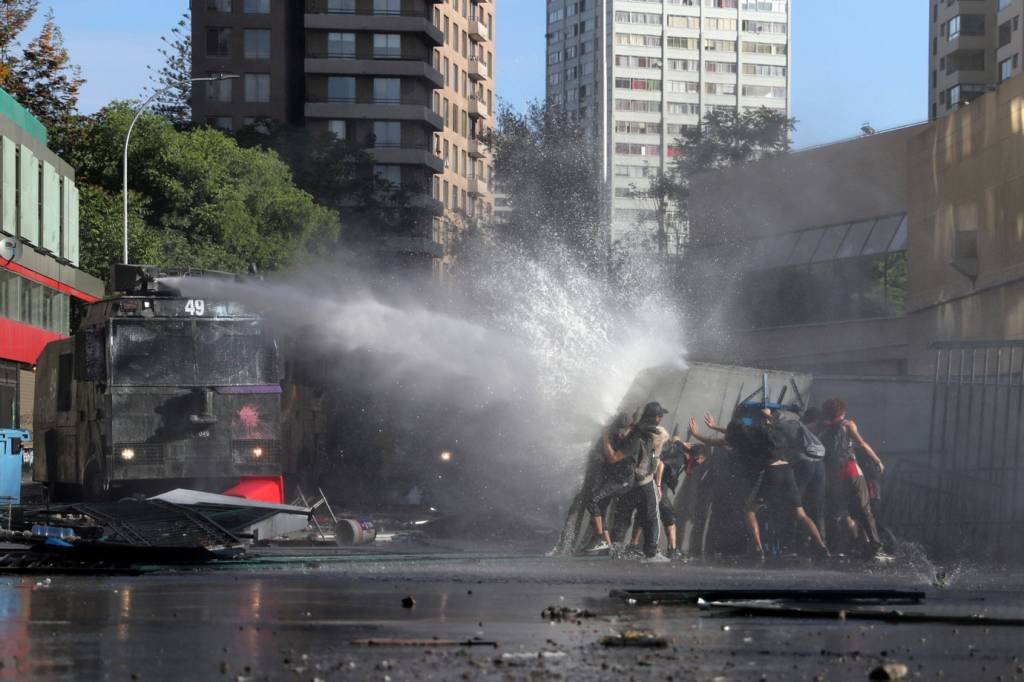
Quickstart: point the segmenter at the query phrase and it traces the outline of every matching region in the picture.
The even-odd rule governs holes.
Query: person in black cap
[[[602,508],[605,502],[611,497],[632,491],[640,496],[641,520],[644,538],[644,553],[646,561],[668,561],[659,553],[660,525],[658,514],[658,492],[654,477],[656,465],[655,458],[655,442],[662,418],[667,412],[658,402],[651,402],[645,406],[638,422],[630,427],[617,446],[606,432],[605,443],[608,461],[625,461],[631,467],[633,476],[628,489],[620,484],[613,487],[609,485],[597,490],[591,498],[588,509],[594,519],[595,527],[607,546],[611,546],[610,534],[604,526]],[[595,547],[590,551],[595,551],[600,547]]]

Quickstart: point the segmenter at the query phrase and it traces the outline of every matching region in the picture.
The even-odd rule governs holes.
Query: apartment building
[[[192,8],[193,74],[197,77],[220,72],[238,73],[239,79],[213,82],[193,97],[193,120],[230,130],[266,119],[332,132],[367,149],[375,161],[375,172],[396,186],[420,196],[423,207],[435,216],[421,239],[381,237],[383,247],[430,256],[437,274],[442,273],[453,234],[472,219],[492,213],[491,162],[479,136],[494,123],[494,2],[481,0],[194,0]]]
[[[79,269],[79,201],[74,170],[47,147],[48,134],[44,125],[4,91],[0,89],[0,240],[4,249],[0,262],[0,428],[20,427],[31,430],[32,409],[35,381],[33,367],[44,345],[71,334],[71,309],[73,301],[94,302],[104,295],[104,283]]]
[[[608,181],[613,240],[653,219],[653,207],[637,197],[651,177],[670,168],[679,150],[675,142],[686,128],[694,126],[711,110],[768,106],[789,114],[790,106],[790,0],[547,0],[547,96],[587,124],[602,148],[602,165]]]
[[[930,7],[929,104],[930,120],[941,118],[1021,72],[1021,61],[1024,50],[1021,21],[1024,10],[1024,0],[933,0]]]

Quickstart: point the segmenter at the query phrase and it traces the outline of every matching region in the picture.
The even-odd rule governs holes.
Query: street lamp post
[[[198,82],[218,81],[238,78],[237,74],[218,74],[208,77],[193,78],[172,83],[150,95],[138,108],[126,134],[123,156],[123,263],[128,265],[128,153],[131,134],[136,123],[151,102],[164,93],[176,87]]]

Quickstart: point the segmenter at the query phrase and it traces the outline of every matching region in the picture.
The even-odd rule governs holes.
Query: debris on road
[[[978,614],[959,615],[918,612],[907,612],[896,610],[811,608],[788,605],[784,603],[761,602],[726,601],[722,602],[711,602],[707,605],[711,611],[730,615],[806,619],[878,621],[892,623],[937,623],[953,625],[1024,627],[1024,618],[1008,618]]]
[[[711,589],[707,590],[611,590],[610,597],[625,600],[629,603],[672,605],[699,605],[701,600],[708,602],[757,601],[763,600],[776,602],[859,603],[920,604],[925,598],[925,592],[909,590],[871,589]]]
[[[906,678],[909,672],[906,665],[898,663],[889,663],[877,667],[870,672],[869,679],[874,680],[900,680]]]
[[[414,639],[392,638],[371,638],[352,641],[354,646],[381,647],[482,647],[491,647],[496,648],[500,645],[495,641],[478,639],[462,640],[436,639]]]
[[[542,619],[550,621],[564,621],[575,622],[580,619],[587,618],[593,618],[596,614],[586,609],[581,609],[569,607],[562,607],[548,606],[543,610],[541,615]]]
[[[669,646],[670,642],[669,638],[662,636],[650,631],[636,630],[627,630],[620,633],[605,636],[600,639],[600,645],[607,647],[616,647],[665,648]]]

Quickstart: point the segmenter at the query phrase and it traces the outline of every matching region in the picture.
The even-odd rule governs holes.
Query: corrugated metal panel
[[[39,245],[39,213],[38,209],[39,191],[39,164],[33,152],[22,144],[19,150],[20,182],[20,200],[19,233],[21,238],[35,245]]]
[[[15,143],[6,137],[0,137],[0,230],[12,236],[17,234],[16,197],[17,191],[16,180],[17,174],[16,169],[17,157]]]
[[[41,227],[42,247],[54,254],[60,254],[60,210],[61,206],[60,185],[60,178],[55,167],[43,161],[42,166],[43,194],[41,198],[43,210],[43,223]]]
[[[19,389],[20,427],[27,430],[32,434],[33,428],[33,409],[35,394],[35,386],[36,376],[34,372],[27,370],[19,370]]]
[[[79,213],[80,209],[78,188],[74,183],[66,179],[65,184],[70,185],[69,196],[69,212],[63,240],[65,247],[64,257],[75,266],[79,266],[80,252],[80,230]]]

